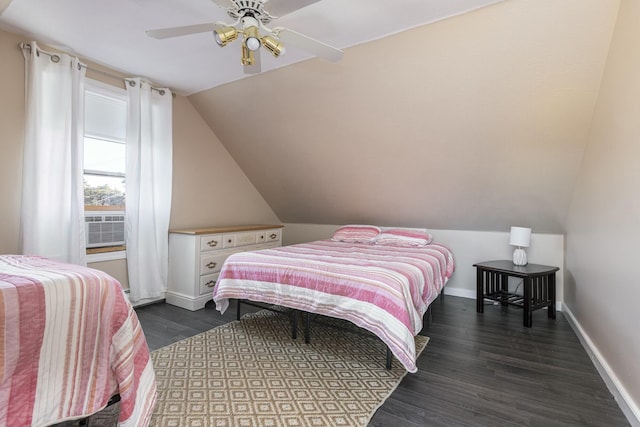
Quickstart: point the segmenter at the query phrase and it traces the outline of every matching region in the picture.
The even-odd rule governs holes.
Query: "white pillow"
[[[379,227],[371,225],[344,225],[337,229],[331,240],[352,243],[375,243],[376,237],[381,233],[381,229]]]
[[[403,228],[384,228],[375,240],[375,244],[399,246],[425,246],[429,244],[433,241],[432,235],[425,229]]]

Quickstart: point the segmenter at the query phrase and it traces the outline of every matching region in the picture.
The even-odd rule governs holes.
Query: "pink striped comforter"
[[[110,276],[98,270],[57,262],[40,257],[5,255],[0,257],[0,426],[41,426],[89,415],[105,407],[112,395],[119,393],[121,398],[120,426],[147,426],[156,398],[155,377],[144,335],[135,313],[124,295],[120,284]]]
[[[223,312],[228,308],[229,299],[244,299],[274,304],[347,320],[378,335],[410,373],[417,371],[414,336],[422,330],[422,318],[431,302],[437,297],[454,270],[453,254],[444,245],[434,243],[421,247],[405,247],[337,242],[329,240],[307,243],[259,251],[232,254],[225,262],[213,294],[217,309]]]

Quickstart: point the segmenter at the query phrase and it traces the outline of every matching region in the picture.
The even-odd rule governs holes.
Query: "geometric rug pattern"
[[[290,318],[286,315],[264,310],[256,313],[247,314],[239,321],[232,322],[157,350],[151,353],[158,389],[158,399],[150,425],[156,427],[277,427],[366,426],[377,409],[398,385],[407,372],[394,357],[391,371],[385,368],[386,346],[374,335],[347,322],[336,319],[322,318],[322,322],[313,322],[311,328],[311,343],[305,344],[301,332],[295,340],[291,337]],[[416,349],[418,354],[426,347],[428,337],[416,336]]]

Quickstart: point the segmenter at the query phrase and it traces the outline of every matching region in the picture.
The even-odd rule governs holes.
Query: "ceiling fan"
[[[296,47],[314,55],[334,62],[340,60],[343,55],[343,51],[310,37],[287,28],[279,27],[271,29],[265,26],[270,22],[289,13],[307,6],[320,0],[210,0],[225,9],[230,18],[236,20],[232,23],[217,22],[150,30],[146,31],[147,35],[153,38],[160,39],[212,31],[217,44],[222,47],[237,39],[239,35],[243,35],[241,60],[246,74],[254,74],[260,72],[260,47],[265,47],[275,58],[284,54],[287,45]]]

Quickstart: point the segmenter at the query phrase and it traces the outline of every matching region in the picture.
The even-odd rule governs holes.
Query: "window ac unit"
[[[119,212],[104,212],[100,213],[94,212],[89,212],[85,213],[85,229],[86,247],[89,248],[125,245],[125,217],[124,212]]]

